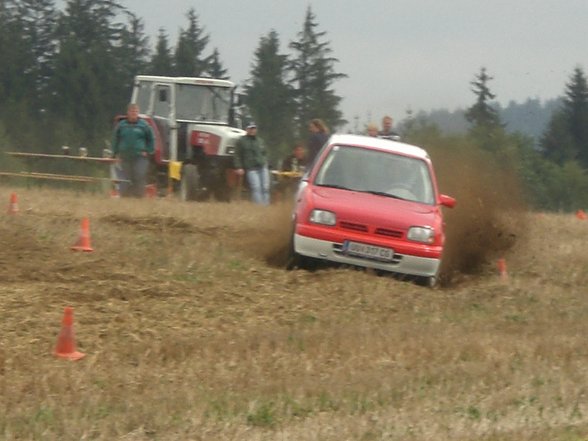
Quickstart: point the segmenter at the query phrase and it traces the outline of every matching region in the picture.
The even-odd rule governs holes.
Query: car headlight
[[[318,224],[325,225],[334,226],[336,223],[336,217],[335,213],[326,210],[314,209],[311,213],[309,218],[310,222]]]
[[[408,231],[407,238],[410,240],[430,244],[434,242],[435,236],[435,232],[433,228],[427,227],[411,227]]]

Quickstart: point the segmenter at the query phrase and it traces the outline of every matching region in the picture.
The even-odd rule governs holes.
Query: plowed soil
[[[284,252],[290,230],[290,207],[284,204],[261,208],[242,200],[231,203],[182,203],[174,199],[114,200],[100,194],[2,187],[1,198],[7,202],[12,191],[18,192],[19,214],[2,216],[0,227],[0,383],[3,409],[0,413],[0,436],[4,439],[310,440],[455,439],[578,440],[587,433],[588,406],[583,385],[588,382],[588,352],[585,348],[588,270],[586,223],[570,215],[549,215],[526,212],[473,184],[458,194],[458,205],[448,217],[448,249],[443,284],[434,290],[356,270],[327,268],[312,272],[283,270]],[[74,363],[53,356],[65,306],[74,307],[75,344],[86,357]],[[92,252],[73,252],[70,248],[80,237],[81,219],[89,218]],[[495,266],[497,257],[505,257],[509,273],[501,277]]]

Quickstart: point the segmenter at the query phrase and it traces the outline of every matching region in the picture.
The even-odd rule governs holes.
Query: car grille
[[[391,237],[399,238],[403,237],[403,235],[401,231],[393,230],[382,228],[378,228],[375,230],[375,234]]]
[[[347,221],[340,221],[339,224],[340,228],[345,229],[361,232],[368,232],[369,230],[368,226],[364,224],[355,223]],[[394,230],[383,228],[376,228],[373,234],[380,235],[389,237],[400,238],[404,237],[402,231]]]
[[[340,227],[346,229],[363,232],[367,232],[368,231],[368,227],[366,225],[349,222],[345,221],[341,221],[339,224]]]

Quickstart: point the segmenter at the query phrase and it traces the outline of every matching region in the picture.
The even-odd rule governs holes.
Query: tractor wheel
[[[183,201],[191,201],[197,199],[198,190],[200,178],[199,173],[197,167],[193,164],[187,164],[183,166],[182,170],[180,186],[180,199]]]
[[[232,191],[228,184],[224,182],[219,182],[218,184],[213,191],[215,199],[220,202],[229,202],[231,201]]]

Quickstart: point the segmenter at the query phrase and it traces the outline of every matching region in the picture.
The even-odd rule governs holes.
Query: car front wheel
[[[315,260],[312,258],[304,256],[300,254],[295,251],[294,242],[294,238],[292,235],[289,245],[288,249],[288,253],[286,261],[286,270],[303,269],[307,270],[311,270],[315,268]]]
[[[425,287],[432,288],[436,286],[437,284],[437,277],[433,276],[418,276],[420,277],[416,277],[415,282],[417,285]]]

